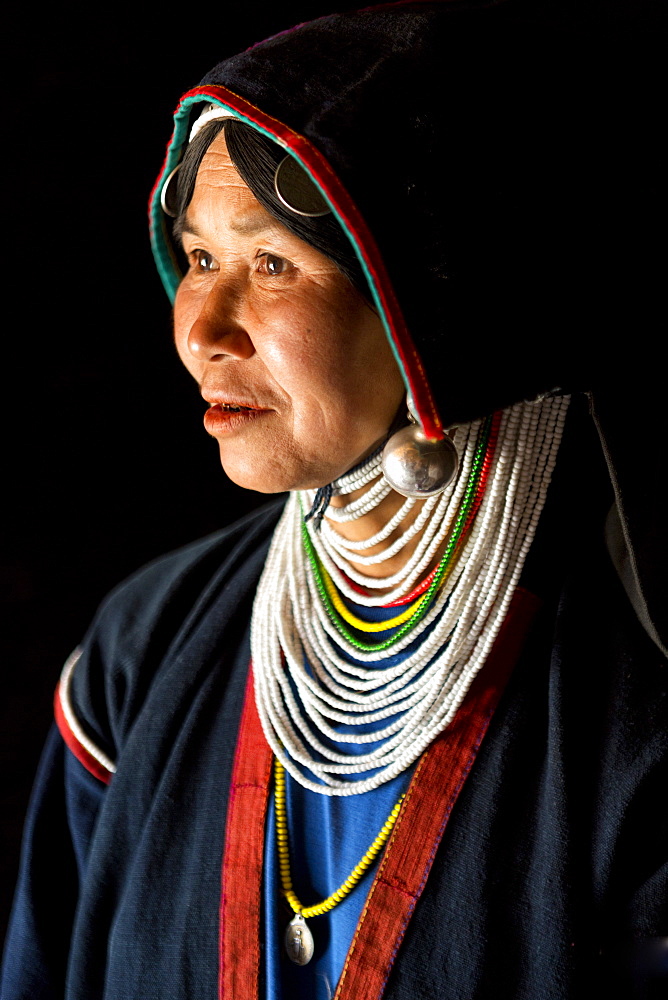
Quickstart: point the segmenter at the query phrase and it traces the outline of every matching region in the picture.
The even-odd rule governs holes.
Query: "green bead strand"
[[[313,570],[317,589],[326,612],[338,632],[355,648],[363,652],[376,652],[390,648],[416,626],[426,614],[437,592],[444,575],[449,567],[475,498],[489,438],[493,418],[488,417],[483,425],[472,463],[467,485],[460,509],[449,541],[436,573],[413,616],[399,628],[393,636],[379,643],[366,643],[359,640],[350,632],[332,604],[322,578],[319,561],[310,538],[306,524],[302,520],[302,534],[306,552]]]

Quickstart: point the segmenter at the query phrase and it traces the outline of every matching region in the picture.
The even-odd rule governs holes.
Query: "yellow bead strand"
[[[303,907],[295,893],[292,886],[290,871],[285,792],[286,788],[285,771],[279,760],[275,758],[275,803],[277,842],[281,883],[283,893],[293,911],[306,919],[314,916],[323,914],[332,909],[348,895],[374,860],[387,841],[398,816],[405,796],[403,794],[393,808],[388,818],[370,847],[342,884],[330,896],[318,903],[308,907]]]
[[[350,625],[359,631],[366,632],[381,632],[398,627],[411,618],[425,598],[426,594],[421,596],[405,610],[391,619],[378,622],[365,621],[352,613],[342,600],[332,580],[325,568],[321,566],[322,578],[331,601],[339,615]]]

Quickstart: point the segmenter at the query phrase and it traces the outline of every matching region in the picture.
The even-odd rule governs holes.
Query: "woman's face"
[[[245,487],[267,493],[326,485],[362,459],[386,433],[403,397],[403,383],[378,317],[330,260],[289,232],[265,211],[232,166],[222,132],[205,153],[183,227],[183,246],[190,266],[177,292],[174,311],[176,344],[181,360],[198,383],[202,396],[210,405],[204,419],[206,429],[219,443],[221,462],[230,479]]]

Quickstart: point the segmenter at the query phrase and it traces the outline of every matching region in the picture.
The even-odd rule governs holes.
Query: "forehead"
[[[206,235],[211,238],[227,241],[230,237],[254,237],[262,233],[285,237],[289,231],[263,207],[238,173],[230,157],[222,131],[209,146],[199,167],[191,200],[185,213],[181,230],[183,236],[189,233],[198,237]]]
[[[287,239],[291,244],[297,242],[305,249],[305,244],[264,208],[240,176],[231,159],[222,131],[209,146],[199,167],[191,200],[185,213],[181,230],[182,235],[190,234],[200,237],[206,234],[212,238],[226,241],[231,237],[253,238],[262,234],[280,239],[283,245]],[[317,253],[309,247],[309,252]]]
[[[207,150],[198,169],[192,198],[186,214],[188,215],[211,202],[218,204],[220,208],[229,205],[230,209],[238,204],[247,209],[256,206],[259,211],[264,212],[264,210],[238,173],[231,160],[223,131],[214,140]]]

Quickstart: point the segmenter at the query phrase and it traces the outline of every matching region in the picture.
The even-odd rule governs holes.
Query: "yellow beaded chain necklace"
[[[276,832],[280,875],[282,891],[295,915],[286,930],[285,945],[288,956],[298,965],[306,965],[312,959],[314,948],[313,937],[305,922],[307,918],[323,914],[331,910],[349,894],[375,859],[389,837],[400,811],[405,795],[401,796],[393,808],[387,820],[365,854],[341,885],[327,898],[311,906],[303,907],[293,889],[290,870],[286,805],[286,786],[285,769],[276,758],[274,763]]]

